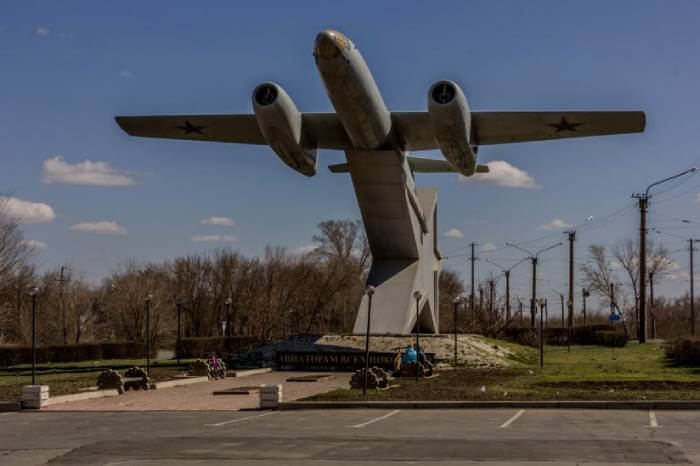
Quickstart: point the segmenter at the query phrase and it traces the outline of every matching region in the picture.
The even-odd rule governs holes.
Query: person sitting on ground
[[[405,363],[415,363],[417,359],[417,355],[415,350],[413,349],[412,345],[408,345],[404,351],[402,358],[402,362]]]

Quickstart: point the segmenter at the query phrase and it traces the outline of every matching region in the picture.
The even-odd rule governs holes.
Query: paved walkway
[[[258,391],[254,391],[247,395],[213,395],[211,392],[235,387],[258,386],[264,384],[283,384],[283,401],[292,401],[340,387],[345,388],[349,386],[350,373],[332,373],[333,377],[315,382],[285,382],[290,377],[311,374],[307,372],[286,372],[273,372],[237,378],[230,378],[178,387],[147,391],[129,391],[120,396],[87,400],[51,405],[41,410],[50,411],[167,411],[234,410],[257,408],[259,401]]]

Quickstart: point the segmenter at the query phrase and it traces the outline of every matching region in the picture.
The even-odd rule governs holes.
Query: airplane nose
[[[345,48],[349,47],[349,41],[341,32],[329,29],[321,32],[316,37],[314,49],[314,55],[318,58],[330,59],[335,58],[341,54]]]

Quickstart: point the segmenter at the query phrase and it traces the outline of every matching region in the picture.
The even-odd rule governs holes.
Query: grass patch
[[[440,372],[440,377],[419,381],[409,378],[398,379],[394,381],[399,387],[384,391],[370,391],[367,400],[411,400],[420,401],[453,400],[629,400],[659,399],[676,400],[700,399],[700,368],[679,367],[666,361],[663,345],[630,343],[623,348],[614,348],[594,346],[572,346],[569,353],[566,347],[545,347],[545,366],[539,368],[539,350],[494,340],[483,339],[490,344],[506,347],[513,352],[511,359],[517,364],[505,369],[471,369],[445,370]],[[364,400],[360,390],[342,389],[314,396],[307,400],[332,401]]]
[[[123,373],[126,368],[134,366],[145,367],[145,359],[128,359],[121,360],[85,361],[69,363],[42,364],[36,366],[36,384],[49,385],[51,396],[77,393],[84,388],[95,386],[100,372],[107,369],[115,369]],[[0,401],[15,401],[21,396],[22,387],[31,384],[31,365],[24,364],[0,369]],[[156,360],[151,362],[151,379],[156,382],[169,380],[176,374],[184,372],[187,363],[192,360],[183,360],[181,368],[177,366],[175,361],[169,360]]]

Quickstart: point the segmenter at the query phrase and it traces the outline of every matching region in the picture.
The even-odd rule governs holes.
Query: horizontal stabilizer
[[[331,165],[327,168],[333,173],[347,173],[350,171],[349,168],[349,164],[347,163],[342,163],[340,164]]]
[[[407,159],[410,167],[413,172],[422,173],[436,173],[457,172],[447,161],[439,159],[434,159],[414,157],[408,156]],[[333,173],[347,173],[350,171],[348,163],[342,163],[340,164],[331,165],[327,168]],[[490,168],[486,165],[477,165],[476,169],[476,173],[488,173]]]

